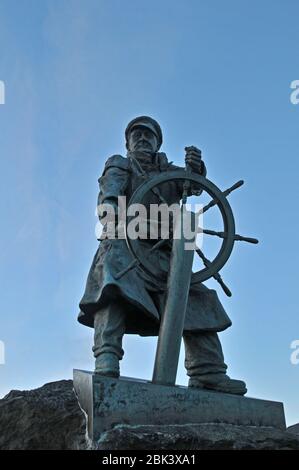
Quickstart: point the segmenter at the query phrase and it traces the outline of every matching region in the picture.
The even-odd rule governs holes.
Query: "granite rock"
[[[205,424],[198,424],[151,426],[131,426],[121,425],[117,426],[112,430],[103,433],[96,448],[103,450],[135,450],[139,449],[148,450],[230,450],[299,450],[299,437],[287,431],[283,431],[269,427],[241,426],[226,424],[218,424],[209,423]]]
[[[73,390],[72,380],[63,380],[46,384],[40,388],[28,391],[21,391],[13,390],[0,401],[0,449],[21,450],[34,449],[32,450],[44,449],[42,450],[53,449],[61,450],[68,449],[79,449],[85,447],[85,418],[79,406]]]

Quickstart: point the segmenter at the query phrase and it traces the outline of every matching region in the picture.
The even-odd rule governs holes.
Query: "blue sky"
[[[73,368],[92,369],[92,330],[78,324],[76,318],[89,267],[97,245],[94,233],[98,179],[106,159],[114,153],[124,154],[124,129],[129,120],[140,114],[152,115],[161,123],[164,135],[163,149],[175,163],[182,164],[186,144],[201,147],[210,179],[223,189],[244,178],[245,186],[230,196],[239,233],[260,238],[260,245],[237,244],[222,274],[234,295],[228,300],[212,280],[206,284],[217,288],[221,300],[233,322],[233,327],[220,335],[230,376],[247,380],[249,396],[284,402],[288,424],[299,422],[299,366],[292,365],[290,343],[299,338],[298,257],[298,163],[299,107],[290,103],[290,83],[299,78],[299,6],[296,0],[169,1],[71,0],[0,0],[0,79],[6,83],[6,104],[0,105],[1,201],[1,246],[0,279],[1,293],[0,340],[5,341],[6,363],[0,366],[0,397],[12,389],[34,388],[46,382],[71,377]],[[122,363],[122,375],[151,379],[156,339],[129,336],[125,338],[126,355]],[[187,384],[181,353],[177,383]]]

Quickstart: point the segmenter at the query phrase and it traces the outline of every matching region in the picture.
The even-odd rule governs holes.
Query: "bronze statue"
[[[205,178],[207,171],[201,156],[201,151],[195,147],[186,147],[185,163],[188,171],[169,162],[165,153],[159,152],[162,142],[162,132],[158,123],[150,117],[142,116],[131,121],[125,130],[127,156],[114,155],[107,160],[102,176],[98,179],[100,188],[98,203],[111,205],[119,216],[118,197],[125,196],[128,201],[145,197],[147,206],[163,202],[169,205],[186,201],[186,197],[191,194],[199,195],[204,189],[214,198],[205,210],[214,205],[219,205],[226,227],[224,232],[202,231],[210,235],[216,235],[224,240],[221,252],[215,263],[210,262],[198,247],[195,251],[201,258],[204,265],[203,271],[193,274],[188,286],[185,313],[182,326],[185,349],[185,365],[189,379],[189,386],[242,395],[247,391],[244,381],[232,379],[226,374],[227,368],[217,333],[231,326],[231,322],[219,300],[216,291],[205,286],[202,281],[214,276],[228,295],[231,295],[218,272],[229,257],[235,240],[244,240],[255,244],[258,240],[242,237],[234,233],[234,220],[226,196],[244,182],[239,182],[224,193]],[[85,291],[80,303],[79,322],[94,328],[94,339],[95,373],[119,378],[119,361],[123,358],[122,339],[125,333],[146,336],[158,335],[161,321],[167,300],[167,276],[172,250],[172,241],[145,239],[130,242],[120,238],[110,239],[104,226],[102,238],[90,268]]]

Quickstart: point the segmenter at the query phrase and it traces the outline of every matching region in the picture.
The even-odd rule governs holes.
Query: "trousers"
[[[223,353],[220,341],[216,332],[203,331],[197,332],[191,332],[185,331],[183,334],[183,339],[185,350],[185,368],[189,377],[199,376],[203,378],[212,374],[226,374],[227,366],[224,361]],[[124,353],[122,346],[122,340],[125,333],[126,317],[125,309],[119,301],[114,301],[94,314],[94,342],[93,351],[95,359],[103,353],[114,353],[120,361],[123,357]]]

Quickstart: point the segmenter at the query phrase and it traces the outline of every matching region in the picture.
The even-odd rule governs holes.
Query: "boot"
[[[224,358],[220,341],[216,332],[184,332],[183,336],[185,348],[185,366],[187,370],[187,375],[190,377],[188,386],[207,389],[232,394],[243,395],[247,393],[246,385],[243,381],[232,379],[226,374],[227,366],[224,362]]]
[[[246,383],[240,380],[232,379],[226,374],[210,374],[210,376],[202,377],[198,376],[190,377],[188,385],[189,387],[193,387],[205,389],[227,393],[241,395],[245,395],[247,392]]]
[[[95,364],[95,373],[98,374],[106,376],[115,377],[119,377],[120,373],[119,362],[119,360],[116,354],[107,352],[105,354],[105,352],[96,357]]]

